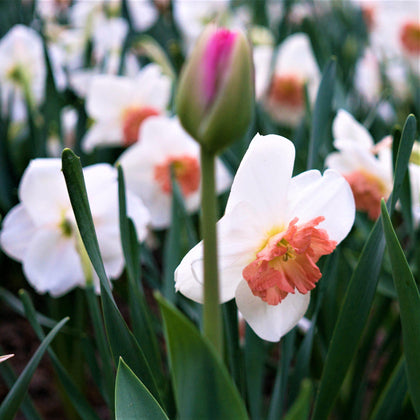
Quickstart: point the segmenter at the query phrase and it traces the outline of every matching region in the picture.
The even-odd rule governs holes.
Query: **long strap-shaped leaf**
[[[385,387],[371,415],[370,420],[392,420],[398,417],[402,407],[405,396],[407,392],[407,380],[405,371],[406,369],[404,356],[402,356],[394,369],[392,374]]]
[[[200,334],[196,327],[177,310],[161,297],[157,297],[164,322],[165,339],[167,345],[173,384],[178,412],[177,418],[181,420],[198,419],[202,420],[227,419],[233,419],[238,420],[247,419],[247,412],[238,392],[224,365],[207,339]]]
[[[0,406],[0,419],[5,420],[12,420],[19,408],[21,402],[26,394],[27,388],[34,373],[44,353],[54,338],[69,318],[64,318],[53,328],[43,341],[28,363],[12,388]]]
[[[73,380],[56,355],[52,348],[47,348],[48,352],[55,370],[59,379],[65,390],[68,397],[82,419],[86,420],[99,420],[99,419],[94,410],[83,395],[76,386]],[[27,292],[22,290],[20,294],[25,310],[27,318],[39,339],[43,340],[46,337],[36,317],[36,312],[32,302]]]
[[[116,420],[141,419],[168,420],[168,417],[156,400],[150,393],[144,385],[124,361],[123,359],[120,359],[118,367],[115,389]]]
[[[101,256],[88,200],[80,159],[69,149],[65,149],[62,154],[62,167],[70,199],[82,240],[94,268],[100,280],[103,312],[109,342],[116,366],[120,357],[124,357],[139,378],[143,381],[154,397],[161,400],[154,376],[140,346],[124,320],[114,300]]]
[[[315,405],[313,416],[313,420],[323,420],[327,418],[337,396],[349,366],[357,349],[359,341],[366,323],[375,293],[385,247],[385,241],[381,222],[378,218],[371,232],[363,249],[357,265],[349,284],[334,330],[331,343],[329,347]],[[416,126],[416,119],[411,114],[407,119],[403,130],[402,137],[398,151],[395,169],[393,190],[388,203],[391,213],[397,201],[406,171],[415,136]]]
[[[418,418],[420,418],[420,296],[419,291],[400,244],[394,230],[384,202],[381,205],[382,219],[388,252],[390,258],[393,278],[399,301],[403,338],[403,344],[406,361],[406,371],[408,379],[408,385],[412,402]]]

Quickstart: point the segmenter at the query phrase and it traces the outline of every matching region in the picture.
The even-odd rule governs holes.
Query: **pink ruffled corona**
[[[304,81],[293,74],[284,74],[286,75],[276,76],[273,79],[269,94],[271,100],[275,103],[290,107],[299,109],[303,107],[304,103]]]
[[[404,24],[400,32],[400,39],[402,46],[407,53],[411,55],[420,55],[420,22],[411,21]]]
[[[326,231],[315,227],[325,219],[322,215],[300,226],[297,225],[298,221],[297,217],[292,220],[286,230],[271,236],[256,255],[256,259],[245,267],[242,274],[254,295],[271,305],[277,305],[290,293],[295,293],[296,288],[301,294],[306,294],[315,287],[316,283],[321,277],[321,273],[316,263],[321,256],[329,254],[335,249],[337,242],[330,240]]]
[[[170,156],[162,163],[155,166],[154,173],[154,178],[159,184],[163,192],[169,194],[172,192],[171,176],[170,171],[171,165],[175,174],[174,175],[179,185],[184,196],[187,196],[194,193],[198,190],[200,183],[200,167],[197,158],[193,156],[183,155],[181,156]]]
[[[218,29],[211,37],[208,42],[203,58],[203,82],[205,100],[206,104],[210,104],[213,100],[223,80],[225,74],[228,69],[234,44],[237,34],[226,29]]]
[[[161,113],[153,107],[130,107],[125,110],[123,114],[123,141],[125,146],[129,146],[137,142],[139,134],[140,127],[145,120],[149,117],[153,116],[157,116]]]
[[[382,198],[387,198],[388,195],[384,183],[378,178],[371,174],[361,170],[343,175],[350,185],[355,199],[356,207],[359,210],[367,212],[370,219],[375,220],[380,216],[380,203]]]

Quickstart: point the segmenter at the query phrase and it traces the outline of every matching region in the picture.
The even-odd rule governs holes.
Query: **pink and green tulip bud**
[[[188,133],[210,152],[218,152],[245,134],[251,120],[254,96],[253,67],[250,47],[245,37],[241,32],[228,30],[211,25],[203,32],[181,74],[176,101],[177,110],[181,123]]]

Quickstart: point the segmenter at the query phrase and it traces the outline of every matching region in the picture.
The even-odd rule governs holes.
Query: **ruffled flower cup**
[[[316,170],[308,171],[292,178],[295,150],[293,144],[285,138],[275,135],[262,136],[255,135],[234,179],[225,214],[218,223],[218,253],[220,272],[220,303],[235,298],[239,311],[254,331],[262,338],[269,341],[277,341],[297,324],[308,308],[311,291],[322,276],[316,263],[322,255],[330,254],[349,232],[354,222],[355,212],[354,200],[348,183],[337,172],[329,170],[322,175]],[[202,256],[202,243],[198,243],[184,258],[175,272],[175,288],[189,299],[203,303]]]

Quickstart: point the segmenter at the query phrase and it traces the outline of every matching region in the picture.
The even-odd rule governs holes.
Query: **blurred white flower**
[[[23,119],[26,114],[25,103],[25,99],[29,100],[32,104],[40,104],[44,98],[45,92],[46,74],[46,70],[42,40],[39,34],[31,28],[19,24],[12,27],[0,41],[0,80],[2,100],[2,109],[7,110],[10,98],[13,97],[11,113],[13,119]]]
[[[60,296],[77,286],[85,286],[87,279],[85,269],[91,270],[92,278],[98,291],[98,279],[89,262],[87,267],[82,263],[84,251],[71,206],[62,172],[60,159],[36,159],[31,161],[24,173],[18,190],[20,202],[5,217],[0,235],[0,244],[5,253],[22,263],[24,273],[29,283],[40,293],[48,292],[53,296]],[[84,169],[85,182],[100,249],[107,275],[111,278],[118,278],[122,272],[124,264],[119,227],[117,170],[106,164],[96,164]],[[134,221],[139,239],[144,240],[147,233],[147,225],[149,221],[149,214],[139,198],[127,191],[127,202],[128,214]]]
[[[267,341],[277,341],[295,326],[304,315],[309,305],[311,291],[322,276],[316,264],[322,255],[330,254],[347,235],[353,225],[355,212],[353,197],[348,184],[337,172],[329,170],[322,175],[315,170],[305,172],[292,178],[295,153],[294,145],[285,138],[275,135],[261,136],[257,133],[244,157],[234,179],[225,214],[217,224],[220,283],[220,301],[225,302],[235,297],[239,311],[256,334]],[[175,272],[175,288],[193,301],[203,302],[203,247],[202,241],[186,255]]]
[[[304,114],[305,104],[305,84],[307,87],[309,97],[312,102],[315,100],[320,78],[320,72],[314,56],[308,36],[302,33],[296,33],[286,38],[279,48],[273,73],[270,84],[266,93],[265,106],[270,115],[278,122],[290,126],[296,126]],[[269,62],[267,60],[266,67],[266,72],[270,72]]]
[[[380,213],[380,202],[382,198],[387,199],[392,189],[392,161],[389,147],[380,147],[378,143],[376,147],[373,140],[367,129],[353,118],[347,111],[339,110],[333,124],[334,147],[339,151],[330,154],[326,159],[326,166],[336,170],[344,176],[351,186],[355,199],[357,209],[366,212],[372,220],[376,220]]]
[[[245,13],[243,7],[232,11],[230,8],[230,4],[229,0],[205,0],[201,1],[179,0],[173,0],[173,11],[175,20],[183,35],[187,53],[190,52],[198,37],[209,23],[214,22],[219,25],[232,29],[243,29],[246,22],[250,21],[249,15]]]
[[[162,117],[149,118],[141,127],[141,141],[128,148],[120,157],[119,162],[123,168],[128,188],[141,198],[151,214],[151,226],[158,229],[168,227],[171,222],[171,212],[172,190],[170,170],[172,165],[174,174],[182,192],[187,210],[191,212],[196,211],[200,204],[200,185],[201,177],[199,151],[199,146],[185,131],[181,126],[177,118]],[[230,186],[231,176],[221,161],[216,160],[216,189],[219,193],[224,191]]]
[[[139,127],[148,117],[163,114],[169,102],[171,91],[171,79],[162,73],[157,65],[149,64],[140,71],[137,77],[133,79],[121,76],[103,75],[98,75],[94,77],[86,98],[86,107],[88,115],[96,121],[89,130],[83,140],[83,149],[88,152],[101,145],[122,145],[127,146],[136,142],[139,137]]]
[[[71,0],[39,0],[35,2],[36,7],[36,11],[39,16],[43,19],[47,21],[53,21],[61,16],[66,14],[71,4]]]
[[[379,101],[381,97],[382,82],[381,75],[380,62],[371,49],[366,49],[362,57],[358,61],[356,65],[354,80],[355,86],[362,98],[372,105]]]
[[[110,19],[101,19],[101,21],[97,22],[93,31],[93,52],[95,61],[101,68],[105,68],[107,69],[106,73],[116,74],[118,71],[123,44],[128,32],[128,25],[125,19],[121,18],[114,18]]]
[[[128,8],[133,24],[134,28],[138,31],[144,31],[150,28],[156,21],[158,17],[158,12],[152,0],[127,0],[127,4]]]

